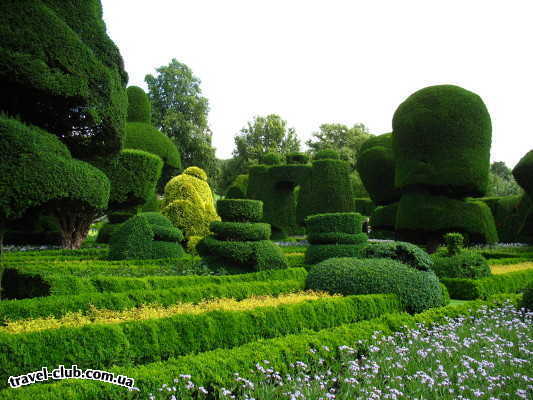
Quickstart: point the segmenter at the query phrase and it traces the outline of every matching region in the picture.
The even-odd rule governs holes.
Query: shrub
[[[245,199],[247,196],[247,190],[249,175],[238,175],[228,189],[225,197],[228,199]]]
[[[241,199],[227,199],[217,201],[217,210],[220,216],[224,221],[235,222],[257,222],[262,219],[263,207],[263,203],[257,200]]]
[[[395,188],[394,180],[395,178],[395,163],[392,146],[392,133],[388,133],[372,137],[364,142],[360,149],[357,161],[357,168],[363,184],[374,204],[379,205],[385,205],[397,202],[400,198],[401,194],[400,190]]]
[[[524,308],[530,311],[533,311],[533,280],[531,280],[524,290],[522,300],[520,304],[520,307]]]
[[[325,213],[308,216],[305,221],[307,230],[310,233],[319,233],[340,232],[348,234],[358,234],[362,232],[363,217],[358,213],[350,212],[342,213]]]
[[[464,242],[464,236],[459,233],[448,233],[444,235],[444,240],[446,244],[447,250],[449,256],[453,256],[459,254],[462,250]]]
[[[297,152],[293,152],[286,155],[286,163],[289,164],[305,164],[309,163],[309,156],[304,153]]]
[[[185,237],[196,236],[205,236],[209,234],[209,226],[212,221],[220,220],[215,209],[213,196],[204,171],[197,167],[189,167],[180,175],[175,177],[169,181],[165,187],[165,192],[162,205],[162,214],[169,218],[173,225],[181,230],[185,235]]]
[[[531,210],[533,210],[533,206],[531,201],[527,194],[524,193],[519,195],[499,197],[488,197],[476,199],[484,202],[490,208],[493,215],[500,242],[511,243],[521,242],[520,234],[528,224],[527,223],[528,215],[531,215]]]
[[[260,160],[260,163],[266,165],[279,165],[283,163],[283,159],[281,154],[272,152],[270,152],[263,155]]]
[[[354,200],[355,204],[355,211],[361,214],[361,215],[369,217],[372,213],[375,208],[375,206],[371,199],[367,198],[357,198],[357,196]]]
[[[366,234],[362,233],[355,234],[351,234],[340,232],[329,232],[317,233],[311,232],[307,235],[307,239],[312,245],[319,244],[363,244],[367,242],[368,238]]]
[[[321,244],[323,245],[316,244],[309,246],[306,251],[304,261],[306,265],[314,265],[320,262],[331,258],[352,257],[360,257],[362,251],[365,247],[366,243],[357,245],[351,244]]]
[[[325,160],[327,159],[340,160],[340,156],[338,152],[332,149],[326,149],[316,152],[316,153],[314,157],[314,160]]]
[[[530,150],[517,164],[513,170],[513,175],[518,183],[525,191],[529,196],[532,201],[533,199],[533,150]]]
[[[211,230],[220,240],[241,241],[247,241],[270,240],[271,229],[269,224],[263,223],[228,222],[223,222],[215,221],[211,223]]]
[[[430,308],[443,305],[445,300],[443,293],[436,275],[431,272],[418,271],[395,260],[383,259],[332,258],[322,262],[310,270],[306,282],[306,287],[310,289],[326,291],[343,295],[385,293],[393,293],[399,296],[401,302],[410,313],[418,313]]]
[[[128,111],[127,120],[130,122],[137,122],[149,124],[151,123],[151,105],[147,95],[146,94],[143,89],[137,86],[130,86],[127,88],[128,102]]]
[[[432,269],[439,278],[462,278],[477,279],[487,277],[491,275],[490,268],[485,258],[481,255],[475,252],[463,251],[463,252],[450,256],[434,256]]]
[[[395,260],[407,265],[415,269],[423,271],[431,271],[433,267],[433,260],[426,252],[419,247],[410,243],[396,241],[398,242],[385,242],[371,243],[362,250],[361,254],[361,258],[386,258]]]
[[[384,206],[379,206],[375,208],[372,214],[369,222],[372,229],[375,230],[394,230],[395,228],[398,209],[399,203],[394,203]]]
[[[119,229],[115,231],[111,239],[109,255],[109,259],[113,260],[130,259],[176,258],[182,256],[184,252],[179,242],[183,240],[183,235],[178,229],[174,228],[169,220],[160,214],[153,212],[151,213],[142,213],[133,217],[121,225]]]

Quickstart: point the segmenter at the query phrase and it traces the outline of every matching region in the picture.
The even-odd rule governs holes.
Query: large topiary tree
[[[0,151],[2,155],[0,166],[2,172],[0,182],[0,224],[5,228],[7,221],[21,217],[27,212],[38,207],[54,215],[59,222],[63,240],[62,243],[65,248],[78,248],[85,237],[93,220],[107,208],[110,190],[110,182],[102,171],[85,162],[73,159],[67,147],[54,136],[36,127],[32,127],[5,116],[0,116]]]
[[[523,202],[531,204],[528,216],[525,219],[522,228],[520,229],[519,238],[521,241],[525,241],[531,243],[533,242],[533,150],[531,150],[522,158],[514,168],[512,172],[517,182],[524,190],[526,194],[524,197],[529,197],[522,200]]]
[[[474,242],[495,242],[497,236],[493,218],[487,206],[481,202],[465,199],[470,196],[482,196],[487,189],[491,140],[491,121],[486,106],[478,95],[457,86],[449,85],[440,85],[425,88],[414,93],[399,106],[393,117],[393,148],[395,160],[395,187],[403,191],[398,208],[396,220],[396,229],[406,240],[431,242],[433,247],[445,232],[455,231],[463,233]]]
[[[186,238],[193,236],[207,236],[210,232],[209,227],[211,222],[221,220],[216,213],[212,191],[207,182],[207,175],[203,170],[197,167],[188,167],[182,174],[175,177],[169,181],[165,187],[165,191],[162,206],[162,213],[169,218],[172,223],[183,232]]]

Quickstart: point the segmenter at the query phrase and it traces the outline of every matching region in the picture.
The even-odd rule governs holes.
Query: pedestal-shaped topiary
[[[362,225],[364,217],[357,213],[327,213],[309,216],[306,220],[307,238],[310,243],[305,255],[305,264],[314,264],[329,258],[340,257],[357,257],[365,246],[368,238],[366,234],[362,233]]]
[[[211,229],[214,234],[203,239],[196,247],[198,252],[211,268],[216,269],[223,268],[230,271],[245,271],[249,272],[270,269],[287,268],[288,264],[280,248],[270,240],[271,229],[269,224],[259,222],[262,218],[262,202],[256,200],[228,199],[217,201],[217,210],[223,221],[215,221],[211,223]]]
[[[493,242],[498,239],[493,219],[489,209],[482,202],[470,201],[466,197],[482,196],[487,189],[491,140],[491,120],[485,105],[479,96],[458,86],[441,85],[428,87],[414,93],[399,106],[393,117],[393,148],[395,160],[395,187],[403,191],[396,218],[396,230],[405,240],[428,243],[434,248],[444,233],[452,231],[463,233],[469,242]]]

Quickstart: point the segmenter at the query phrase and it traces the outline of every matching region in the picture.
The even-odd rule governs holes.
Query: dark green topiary
[[[308,247],[305,253],[304,263],[308,265],[315,265],[323,261],[331,258],[348,257],[360,258],[363,250],[367,245],[365,242],[360,244],[314,244]]]
[[[286,155],[286,162],[288,165],[295,164],[308,164],[309,162],[309,156],[304,153],[297,152],[293,152]]]
[[[346,213],[327,213],[312,215],[306,218],[305,222],[308,233],[320,233],[337,232],[349,234],[358,234],[362,232],[361,227],[364,219],[360,214],[352,212],[348,212]]]
[[[229,187],[226,194],[226,199],[243,199],[247,198],[247,189],[249,176],[247,174],[243,174],[237,176],[233,182]]]
[[[430,188],[432,192],[454,197],[481,196],[487,191],[491,140],[491,120],[485,105],[479,96],[458,86],[448,85],[439,85],[421,89],[410,96],[399,106],[393,117],[393,146],[395,158],[395,186],[401,189],[423,185]]]
[[[398,296],[408,312],[413,313],[418,313],[427,309],[444,305],[445,297],[436,276],[431,272],[418,271],[395,260],[383,259],[332,258],[322,262],[310,270],[306,283],[307,289],[326,291],[346,295],[385,293],[394,293]]]
[[[115,230],[119,229],[122,224],[117,224],[107,223],[100,227],[98,231],[95,241],[97,243],[109,243],[113,234]]]
[[[401,194],[400,190],[395,188],[395,163],[392,145],[392,133],[385,134],[373,137],[364,142],[359,153],[357,163],[357,170],[365,187],[375,205],[385,205],[397,202],[400,198]]]
[[[446,243],[447,251],[447,256],[453,256],[459,254],[462,250],[464,243],[464,238],[462,234],[458,233],[448,233],[444,235],[444,242]]]
[[[351,234],[340,232],[329,232],[321,233],[309,232],[307,236],[308,241],[312,244],[363,244],[367,242],[368,238],[366,234],[362,233],[355,234]]]
[[[487,262],[483,256],[477,253],[468,251],[464,251],[460,253],[452,256],[433,256],[434,263],[432,269],[439,278],[459,278],[480,279],[491,275],[490,267],[488,266]]]
[[[530,281],[523,293],[522,302],[521,300],[520,306],[521,308],[525,308],[526,310],[533,311],[533,281]]]
[[[0,223],[22,217],[28,211],[36,207],[43,208],[56,217],[61,228],[64,247],[77,248],[85,237],[93,220],[107,207],[110,188],[109,181],[103,172],[89,164],[72,158],[67,147],[54,136],[38,128],[29,126],[0,114],[0,146],[2,179],[0,181]]]
[[[513,170],[513,175],[518,183],[525,191],[529,196],[532,201],[533,199],[533,150],[531,150],[520,160]]]
[[[354,200],[355,204],[355,211],[361,214],[361,215],[369,217],[372,213],[374,210],[376,206],[375,205],[370,198],[357,198],[357,196]]]
[[[399,203],[394,203],[389,205],[376,207],[373,212],[370,219],[370,225],[373,230],[390,230],[394,231],[396,223],[396,219]]]
[[[247,221],[259,221],[262,217],[262,202],[255,200],[238,200],[229,199],[217,201],[217,211],[224,222],[212,221],[210,228],[215,235],[206,237],[197,244],[196,249],[202,257],[212,269],[223,268],[230,271],[249,271],[271,269],[287,268],[288,264],[280,248],[269,240],[270,236],[270,225],[262,223],[247,223]]]
[[[173,226],[170,220],[158,213],[141,213],[131,218],[125,222],[113,233],[110,243],[109,260],[136,259],[177,258],[184,255],[183,248],[179,242],[183,240],[183,235],[181,231]]]
[[[528,216],[532,214],[533,210],[533,203],[525,193],[520,195],[497,197],[490,197],[475,199],[485,203],[491,210],[493,216],[500,241],[506,243],[515,243],[521,241],[521,234],[524,230]]]
[[[415,269],[423,271],[431,271],[433,266],[433,261],[429,254],[427,253],[419,247],[410,243],[396,241],[394,242],[384,242],[372,243],[365,247],[361,252],[360,258],[384,258],[396,260]]]
[[[320,160],[324,160],[328,159],[339,160],[340,156],[338,152],[334,150],[330,149],[319,150],[315,155],[314,158],[315,161]]]
[[[151,105],[147,95],[146,94],[143,89],[137,86],[130,86],[127,88],[128,102],[128,111],[127,120],[130,122],[138,122],[147,124],[151,124]]]
[[[282,155],[278,153],[271,152],[264,154],[261,158],[260,163],[266,165],[279,165],[283,163],[283,159]]]
[[[0,110],[12,116],[18,116],[25,122],[42,128],[60,138],[68,147],[73,157],[87,160],[115,155],[121,150],[123,130],[127,109],[127,97],[125,89],[127,78],[119,51],[107,35],[99,0],[30,0],[26,1],[0,1],[0,85],[2,92],[0,99]]]

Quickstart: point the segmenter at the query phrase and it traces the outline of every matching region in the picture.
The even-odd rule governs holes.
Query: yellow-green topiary
[[[171,220],[174,226],[182,230],[186,238],[193,236],[206,236],[210,233],[209,228],[211,221],[220,221],[220,217],[216,213],[212,192],[207,181],[207,175],[201,168],[195,167],[189,167],[182,174],[175,177],[169,181],[165,187],[164,196],[162,206],[162,214]]]

